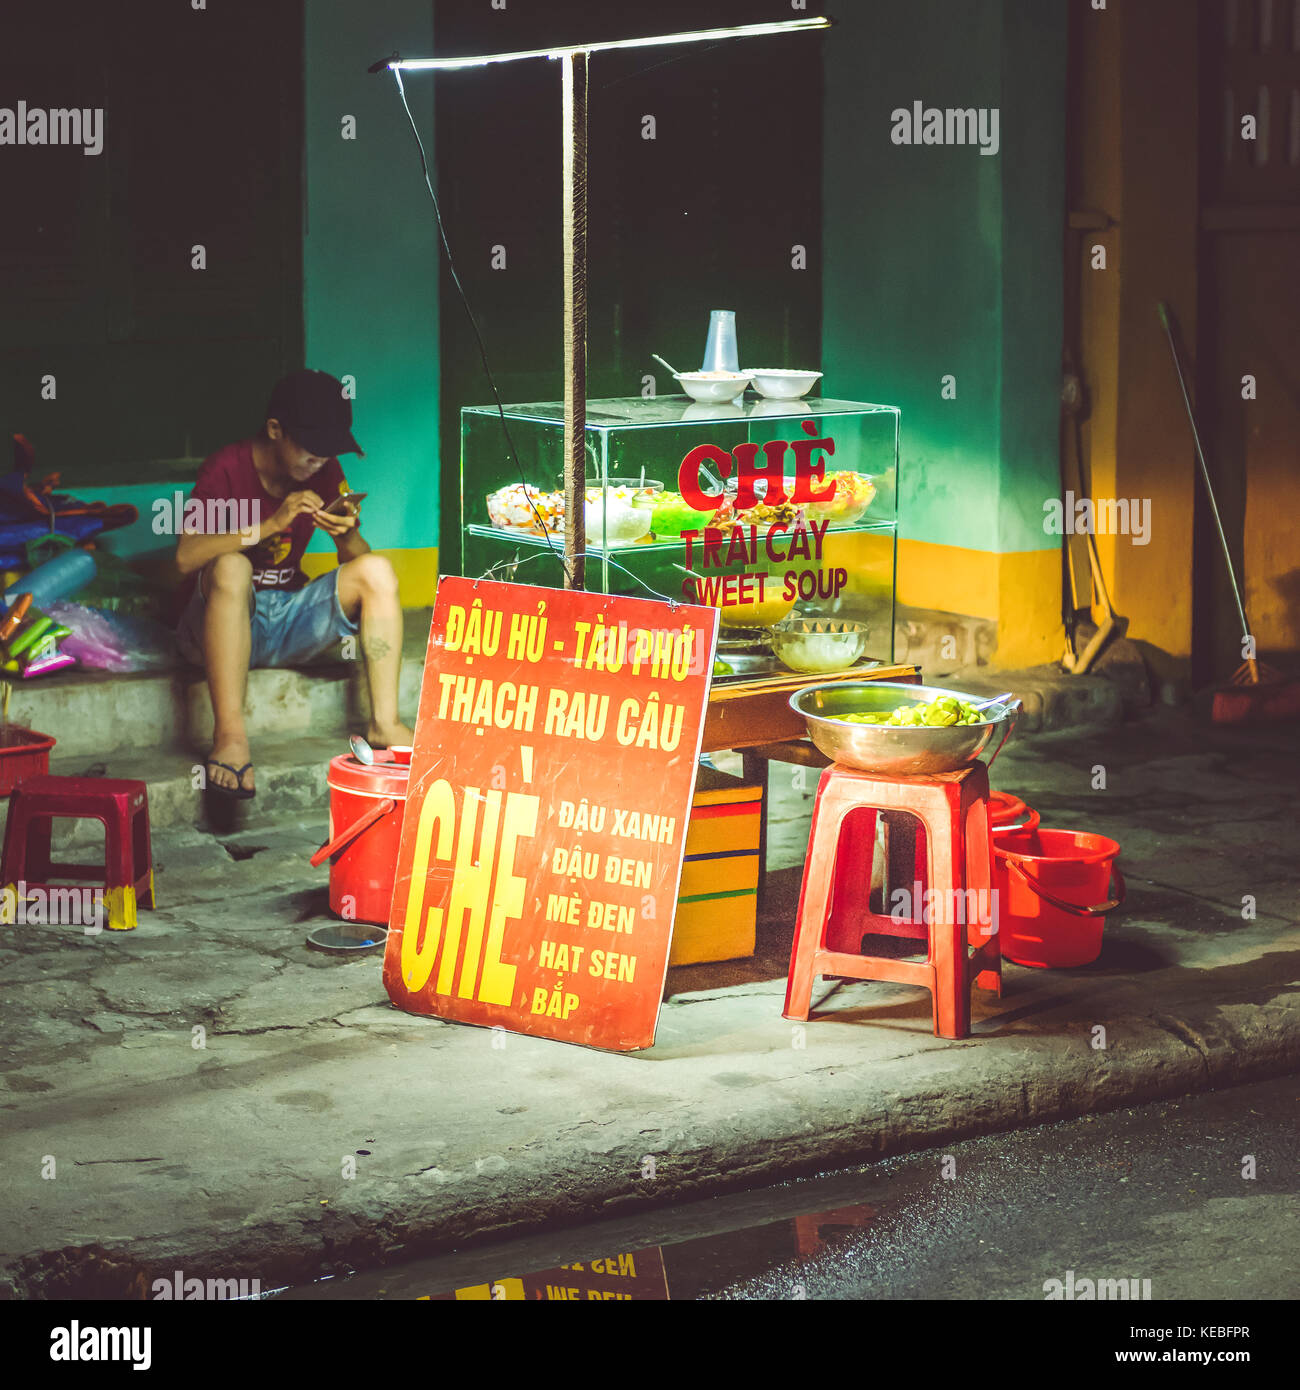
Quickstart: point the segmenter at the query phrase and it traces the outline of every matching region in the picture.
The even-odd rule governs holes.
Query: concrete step
[[[202,755],[211,744],[212,718],[205,680],[194,668],[132,674],[80,671],[31,682],[13,683],[8,720],[56,737],[58,756],[94,762],[128,750]],[[1002,673],[988,664],[992,630],[986,623],[953,615],[899,609],[896,659],[920,663],[927,681],[989,694],[1011,688],[1026,701],[1022,732],[1115,724],[1122,718],[1125,700],[1115,682],[1100,675],[1073,678],[1054,666]],[[339,736],[365,726],[368,707],[362,662],[333,660],[294,670],[255,670],[249,674],[245,713],[250,741]],[[406,614],[406,637],[399,689],[399,710],[412,723],[418,701],[430,612],[422,610]]]
[[[1065,730],[1111,727],[1124,723],[1125,711],[1124,693],[1119,685],[1101,676],[1071,676],[1055,665],[1015,671],[991,671],[986,667],[957,669],[935,683],[985,697],[1009,691],[1022,700],[1025,710],[1017,725],[1017,735]]]
[[[897,608],[895,618],[894,658],[896,662],[919,665],[930,683],[945,684],[947,676],[956,671],[980,667],[987,670],[990,662],[996,661],[997,625],[994,621],[934,610],[915,608],[900,604]]]
[[[206,752],[212,736],[212,716],[205,680],[197,670],[188,667],[165,671],[127,674],[83,670],[12,685],[8,721],[56,737],[58,755],[97,760],[121,750],[155,749]],[[250,740],[337,734],[365,725],[368,711],[363,664],[359,661],[329,661],[298,669],[260,669],[249,673],[245,713]],[[429,621],[427,609],[408,616],[399,690],[399,711],[413,721],[418,700]]]
[[[330,735],[257,740],[253,746],[257,796],[243,801],[212,797],[198,785],[203,766],[200,756],[160,748],[120,750],[102,757],[67,753],[51,758],[50,772],[62,776],[82,776],[92,767],[105,769],[98,775],[143,780],[148,788],[151,829],[156,836],[175,831],[200,831],[223,840],[257,828],[308,828],[321,844],[327,837],[329,807],[326,780],[329,759],[348,750],[345,737]],[[54,821],[51,847],[57,852],[72,845],[103,845],[104,831],[96,820]],[[0,832],[8,815],[8,797],[0,800]]]
[[[345,736],[329,734],[252,740],[257,796],[245,801],[214,797],[203,789],[203,756],[167,749],[125,749],[93,760],[106,777],[142,779],[148,786],[151,827],[158,829],[193,826],[225,835],[262,824],[319,823],[323,837],[329,814],[326,780],[329,758],[348,751]],[[80,775],[92,765],[85,755],[63,755],[51,759],[51,772],[57,775]]]
[[[191,827],[224,836],[262,825],[307,824],[318,827],[323,841],[328,818],[327,767],[330,758],[346,751],[346,734],[366,728],[368,706],[361,663],[333,661],[295,670],[251,671],[245,711],[257,777],[257,797],[243,802],[208,796],[202,787],[203,758],[210,746],[211,714],[204,680],[194,669],[127,675],[84,671],[39,682],[16,682],[12,690],[9,719],[57,738],[50,770],[58,775],[79,775],[100,764],[108,776],[143,779],[149,788],[151,822],[157,831]],[[1124,718],[1124,695],[1115,683],[1099,676],[1071,677],[1055,666],[1008,673],[989,670],[979,649],[987,634],[924,624],[915,631],[947,632],[968,663],[955,668],[943,661],[925,670],[928,680],[983,695],[1012,689],[1026,704],[1017,735],[1119,724]],[[408,613],[399,702],[400,711],[412,722],[418,701],[430,613]],[[55,845],[96,839],[102,834],[94,823],[63,826]],[[927,650],[939,644],[926,638]],[[8,806],[0,801],[0,819]]]
[[[121,749],[108,754],[67,753],[59,743],[49,769],[56,775],[77,776],[102,766],[101,776],[142,779],[149,788],[150,816],[153,829],[193,828],[224,836],[261,826],[310,825],[319,828],[322,842],[327,829],[329,800],[326,776],[330,759],[347,751],[346,725],[337,732],[309,732],[251,739],[258,795],[246,802],[216,797],[203,790],[203,753],[163,747]],[[1063,677],[1054,668],[1007,673],[959,672],[943,679],[975,695],[994,695],[1010,689],[1026,706],[1016,731],[1017,740],[1040,733],[1110,727],[1124,722],[1122,694],[1113,683],[1098,677]],[[68,826],[63,844],[102,837],[96,825],[87,822],[74,831]],[[353,730],[364,730],[364,719],[355,719]],[[0,826],[8,802],[0,801]]]

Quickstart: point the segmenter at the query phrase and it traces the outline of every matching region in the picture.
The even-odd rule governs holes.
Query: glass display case
[[[630,398],[588,401],[585,432],[587,468],[585,586],[602,592],[661,596],[720,607],[720,656],[749,646],[767,651],[763,636],[774,624],[803,618],[851,620],[867,630],[862,659],[889,663],[893,658],[899,412],[896,407],[820,398],[784,401],[745,398],[729,404],[701,404],[682,397]],[[467,407],[461,411],[461,501],[465,573],[557,587],[564,583],[563,403],[506,405],[505,428],[495,406]]]

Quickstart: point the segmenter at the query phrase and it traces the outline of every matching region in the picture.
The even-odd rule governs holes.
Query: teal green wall
[[[1053,548],[1060,539],[1044,534],[1043,500],[1060,494],[1059,431],[1063,322],[1066,135],[1065,105],[1067,41],[1066,5],[1060,0],[1003,0],[1002,157],[1002,381],[1000,513],[998,551]]]
[[[88,501],[102,501],[109,505],[128,504],[137,507],[140,516],[135,523],[106,533],[98,543],[113,553],[125,559],[144,556],[154,552],[174,553],[177,538],[172,534],[158,534],[153,529],[155,500],[165,499],[170,507],[174,506],[174,494],[179,491],[184,499],[188,497],[197,473],[198,464],[183,471],[183,477],[171,483],[142,483],[111,487],[76,488],[76,496]]]
[[[432,52],[431,0],[376,0],[362,9],[346,0],[310,0],[305,17],[305,122],[303,260],[306,365],[357,378],[353,430],[367,457],[342,459],[350,482],[371,494],[364,507],[364,534],[375,548],[431,547],[438,544],[438,390],[437,255],[430,202],[421,180],[414,142],[391,76],[366,74],[367,65],[395,49],[415,56]],[[77,486],[80,497],[136,505],[140,520],[104,538],[107,547],[125,558],[174,548],[174,537],[154,535],[152,503],[179,488],[188,495],[198,468],[197,462],[160,480],[115,487]],[[432,154],[432,83],[419,77],[408,84],[408,99]],[[346,113],[357,117],[357,140],[341,139],[341,119]],[[328,551],[332,544],[321,534],[311,548]],[[255,415],[235,435],[256,429]]]
[[[901,406],[900,533],[908,538],[999,552],[1047,548],[1041,501],[1057,492],[1061,281],[1064,192],[1065,0],[912,0],[907,6],[847,6],[826,42],[823,364],[828,394]],[[929,107],[999,107],[1001,151],[984,157],[976,146],[894,145],[890,112],[919,100]],[[956,400],[941,399],[941,378],[957,377]]]
[[[368,65],[396,49],[409,57],[433,53],[433,0],[311,0],[305,8],[305,170],[307,203],[303,263],[306,366],[357,378],[353,431],[367,457],[342,460],[350,483],[371,495],[363,508],[363,533],[375,548],[428,547],[438,545],[438,251],[432,205],[422,179],[414,140],[391,74],[367,74]],[[433,78],[409,76],[406,91],[429,156],[433,157]],[[340,138],[345,115],[356,117],[356,140]],[[312,548],[330,547],[323,535]]]

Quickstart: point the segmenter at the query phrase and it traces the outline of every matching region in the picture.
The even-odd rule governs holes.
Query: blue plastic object
[[[73,548],[40,565],[9,587],[5,594],[6,609],[21,594],[30,592],[37,607],[75,595],[94,578],[96,571],[95,561],[88,551]]]
[[[96,516],[67,516],[59,519],[57,532],[50,532],[48,521],[6,519],[3,495],[0,491],[0,568],[16,568],[30,563],[29,546],[34,542],[47,542],[52,535],[71,544],[76,544],[94,537],[104,529],[103,517]]]

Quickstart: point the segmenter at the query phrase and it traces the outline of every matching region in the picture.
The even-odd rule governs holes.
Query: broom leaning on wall
[[[1200,473],[1224,556],[1242,630],[1244,660],[1227,683],[1214,691],[1211,713],[1214,722],[1224,724],[1272,722],[1300,718],[1300,682],[1285,678],[1281,673],[1258,660],[1230,550],[1220,516],[1167,306],[1160,301],[1157,311],[1168,341],[1191,428]]]

